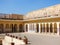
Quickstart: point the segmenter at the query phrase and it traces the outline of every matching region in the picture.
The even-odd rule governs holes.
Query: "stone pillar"
[[[28,25],[28,33],[29,31],[29,23]]]
[[[28,26],[28,32],[32,31],[33,29],[33,23],[29,23]]]
[[[49,34],[50,32],[50,23],[48,23],[49,29]]]
[[[53,33],[54,35],[54,23],[52,23],[52,27]]]
[[[11,32],[10,27],[10,23],[9,25],[9,29],[8,27],[9,31],[10,32]]]
[[[41,30],[40,24],[39,22],[39,33],[41,33],[41,31],[40,28]]]
[[[17,32],[19,32],[19,24],[17,24]]]
[[[34,23],[34,30],[36,33],[36,23]]]
[[[58,22],[57,25],[57,35],[60,35],[59,24]]]
[[[32,23],[32,29],[34,32],[34,23]]]
[[[43,22],[42,25],[42,32],[45,33],[44,24]]]
[[[47,23],[45,23],[45,33],[47,33]]]
[[[43,22],[42,24],[42,34],[43,32]]]

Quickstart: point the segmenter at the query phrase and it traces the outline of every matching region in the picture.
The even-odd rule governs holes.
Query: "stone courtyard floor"
[[[49,35],[45,34],[35,33],[14,33],[12,34],[11,32],[11,34],[19,37],[23,37],[26,36],[31,43],[32,44],[26,44],[29,45],[60,45],[60,36],[56,35],[48,34]]]

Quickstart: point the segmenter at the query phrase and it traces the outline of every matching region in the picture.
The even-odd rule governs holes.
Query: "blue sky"
[[[0,0],[0,13],[4,13],[9,14],[13,13],[18,14],[25,14],[34,10],[36,10],[47,7],[58,4],[60,4],[60,0]]]

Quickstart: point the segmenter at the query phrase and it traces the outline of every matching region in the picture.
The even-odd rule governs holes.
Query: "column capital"
[[[49,22],[48,24],[50,24]]]
[[[59,22],[56,23],[59,24]]]
[[[53,22],[52,24],[54,24]]]

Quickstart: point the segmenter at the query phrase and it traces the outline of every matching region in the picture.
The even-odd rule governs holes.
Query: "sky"
[[[41,9],[47,7],[58,4],[60,4],[60,0],[0,0],[0,13],[11,14],[25,14],[32,11]]]

